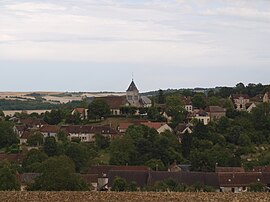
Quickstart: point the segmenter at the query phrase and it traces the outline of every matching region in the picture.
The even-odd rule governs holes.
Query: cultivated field
[[[81,202],[96,201],[105,202],[109,201],[113,202],[122,201],[129,202],[127,201],[143,202],[147,201],[155,202],[172,201],[191,202],[210,201],[208,202],[217,201],[244,202],[257,202],[270,201],[270,193],[250,193],[238,194],[226,193],[228,194],[220,193],[108,193],[100,192],[102,193],[94,192],[0,192],[0,201],[17,202],[23,201],[24,202],[52,202],[57,201],[62,202]]]

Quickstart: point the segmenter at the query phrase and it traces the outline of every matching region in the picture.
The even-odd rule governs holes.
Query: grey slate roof
[[[128,91],[138,91],[138,90],[133,80],[132,81],[130,85],[127,90]]]

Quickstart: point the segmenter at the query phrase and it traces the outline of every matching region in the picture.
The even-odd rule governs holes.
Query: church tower
[[[126,98],[127,100],[130,105],[130,106],[139,107],[140,105],[139,100],[140,102],[140,96],[139,91],[136,86],[132,78],[132,81],[128,88],[126,92]]]

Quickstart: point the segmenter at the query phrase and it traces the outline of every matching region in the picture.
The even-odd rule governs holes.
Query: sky
[[[0,91],[121,91],[125,91],[133,77],[140,91],[147,91],[160,89],[226,86],[233,86],[240,82],[269,84],[270,66],[270,0],[264,0],[98,0],[0,0]]]

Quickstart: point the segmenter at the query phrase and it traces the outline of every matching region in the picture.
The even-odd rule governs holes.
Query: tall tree
[[[82,180],[80,176],[75,173],[75,166],[72,160],[70,159],[66,156],[60,156],[58,157],[54,157],[50,158],[44,162],[42,167],[44,168],[42,171],[41,176],[37,177],[35,180],[34,184],[28,186],[27,189],[31,191],[38,191],[36,190],[43,191],[85,191],[89,190],[89,186],[87,185],[85,181]]]
[[[49,156],[54,156],[58,154],[58,150],[57,143],[54,137],[47,137],[45,140],[44,147],[44,149],[43,147],[45,153]]]
[[[13,125],[10,123],[5,121],[1,121],[0,124],[0,148],[6,147],[16,143],[19,141],[13,129]]]
[[[111,114],[110,109],[108,105],[105,101],[97,99],[93,99],[95,100],[89,104],[88,109],[88,115],[90,119],[102,119],[100,118],[105,117]]]
[[[12,169],[10,164],[11,163],[3,161],[5,162],[1,162],[0,167],[0,191],[16,191],[20,190],[20,185],[18,180],[16,176],[16,172]]]

